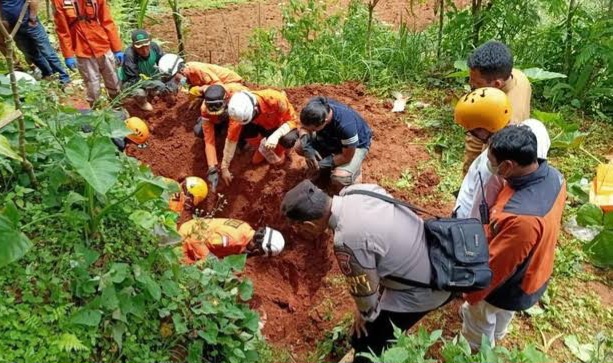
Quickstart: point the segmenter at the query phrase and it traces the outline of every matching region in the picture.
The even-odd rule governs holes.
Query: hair
[[[326,97],[318,96],[317,97],[311,98],[302,110],[301,109],[300,120],[302,125],[307,126],[319,127],[324,123],[330,111],[330,106]]]
[[[504,80],[508,79],[511,75],[513,67],[513,56],[511,50],[503,43],[496,41],[489,41],[476,48],[469,57],[467,61],[469,68],[474,69],[478,69],[483,76],[490,81],[500,78]]]
[[[521,166],[527,166],[537,162],[537,140],[536,136],[528,126],[520,125],[510,125],[495,133],[490,139],[490,143],[489,147],[490,151],[498,163],[508,160],[514,161]]]
[[[329,207],[330,197],[308,179],[303,181],[286,193],[280,207],[281,213],[290,219],[298,221],[313,221],[322,218],[326,213]]]

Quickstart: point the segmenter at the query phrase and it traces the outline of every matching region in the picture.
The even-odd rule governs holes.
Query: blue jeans
[[[47,34],[43,25],[37,22],[36,26],[32,27],[26,22],[24,22],[15,36],[15,41],[17,46],[24,54],[27,59],[32,61],[41,71],[43,77],[51,76],[54,73],[58,73],[60,81],[63,84],[70,82],[70,78],[57,54],[51,45]]]

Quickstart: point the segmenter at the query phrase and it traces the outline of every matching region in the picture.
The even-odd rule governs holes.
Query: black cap
[[[323,217],[328,206],[328,195],[307,179],[303,181],[287,192],[281,204],[281,213],[290,219],[300,221],[311,221],[319,219]]]
[[[132,45],[137,48],[141,48],[140,47],[149,45],[151,40],[150,37],[149,33],[145,30],[141,29],[138,29],[133,31],[131,36],[132,40]]]

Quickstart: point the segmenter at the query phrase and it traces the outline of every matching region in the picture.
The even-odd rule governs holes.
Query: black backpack
[[[431,215],[435,218],[423,220],[432,271],[430,284],[394,276],[385,276],[384,278],[403,284],[453,292],[471,292],[481,290],[489,286],[492,278],[492,272],[489,266],[489,255],[488,242],[481,221],[475,218],[445,218],[439,217],[405,202],[375,192],[360,190],[347,191],[344,195],[364,195],[380,199],[393,204],[404,206],[415,212]]]

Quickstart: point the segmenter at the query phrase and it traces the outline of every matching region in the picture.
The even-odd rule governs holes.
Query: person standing
[[[485,226],[489,249],[489,264],[493,274],[491,284],[485,289],[463,295],[466,301],[459,310],[463,320],[462,333],[473,349],[479,349],[484,334],[492,344],[504,337],[515,312],[526,310],[535,305],[545,293],[553,270],[555,253],[566,197],[566,184],[561,173],[549,165],[546,160],[538,158],[538,139],[527,125],[511,125],[492,135],[488,150],[488,164],[493,174],[502,177],[506,181],[490,210],[490,222]]]
[[[108,4],[106,0],[53,0],[54,12],[54,19],[59,42],[67,67],[71,69],[78,69],[85,83],[87,95],[87,100],[92,107],[100,96],[101,90],[100,78],[102,78],[110,98],[116,97],[121,89],[116,69],[116,62],[122,63],[124,58],[121,41]]]
[[[510,123],[515,124],[520,123],[530,117],[531,99],[532,90],[529,80],[521,70],[513,68],[514,62],[511,50],[503,43],[496,41],[488,41],[476,49],[468,58],[469,76],[469,83],[472,89],[491,87],[502,90],[507,96],[511,105]],[[469,134],[466,138],[465,153],[465,158],[463,166],[463,173],[466,174],[473,160],[483,151],[484,145],[483,141]]]
[[[340,268],[345,277],[356,306],[351,344],[356,352],[353,363],[368,363],[369,359],[359,354],[371,352],[379,356],[394,337],[394,325],[405,332],[430,312],[440,307],[450,300],[451,292],[404,284],[408,279],[426,286],[430,284],[432,272],[423,220],[407,207],[391,203],[373,196],[354,193],[369,192],[391,197],[384,189],[375,184],[356,184],[344,188],[338,196],[330,197],[309,180],[305,180],[286,193],[281,205],[281,214],[290,219],[301,223],[315,235],[320,235],[327,227],[334,232],[333,242],[335,255]]]
[[[71,82],[70,77],[61,62],[56,52],[51,45],[45,28],[39,21],[38,16],[39,0],[30,0],[29,4],[22,22],[15,36],[15,43],[24,55],[28,63],[32,63],[40,69],[43,78],[49,77],[56,73],[58,74],[61,84],[65,85]],[[11,32],[17,24],[18,19],[23,7],[27,4],[26,0],[2,0],[0,3],[2,13],[2,17],[8,27],[7,31]]]

